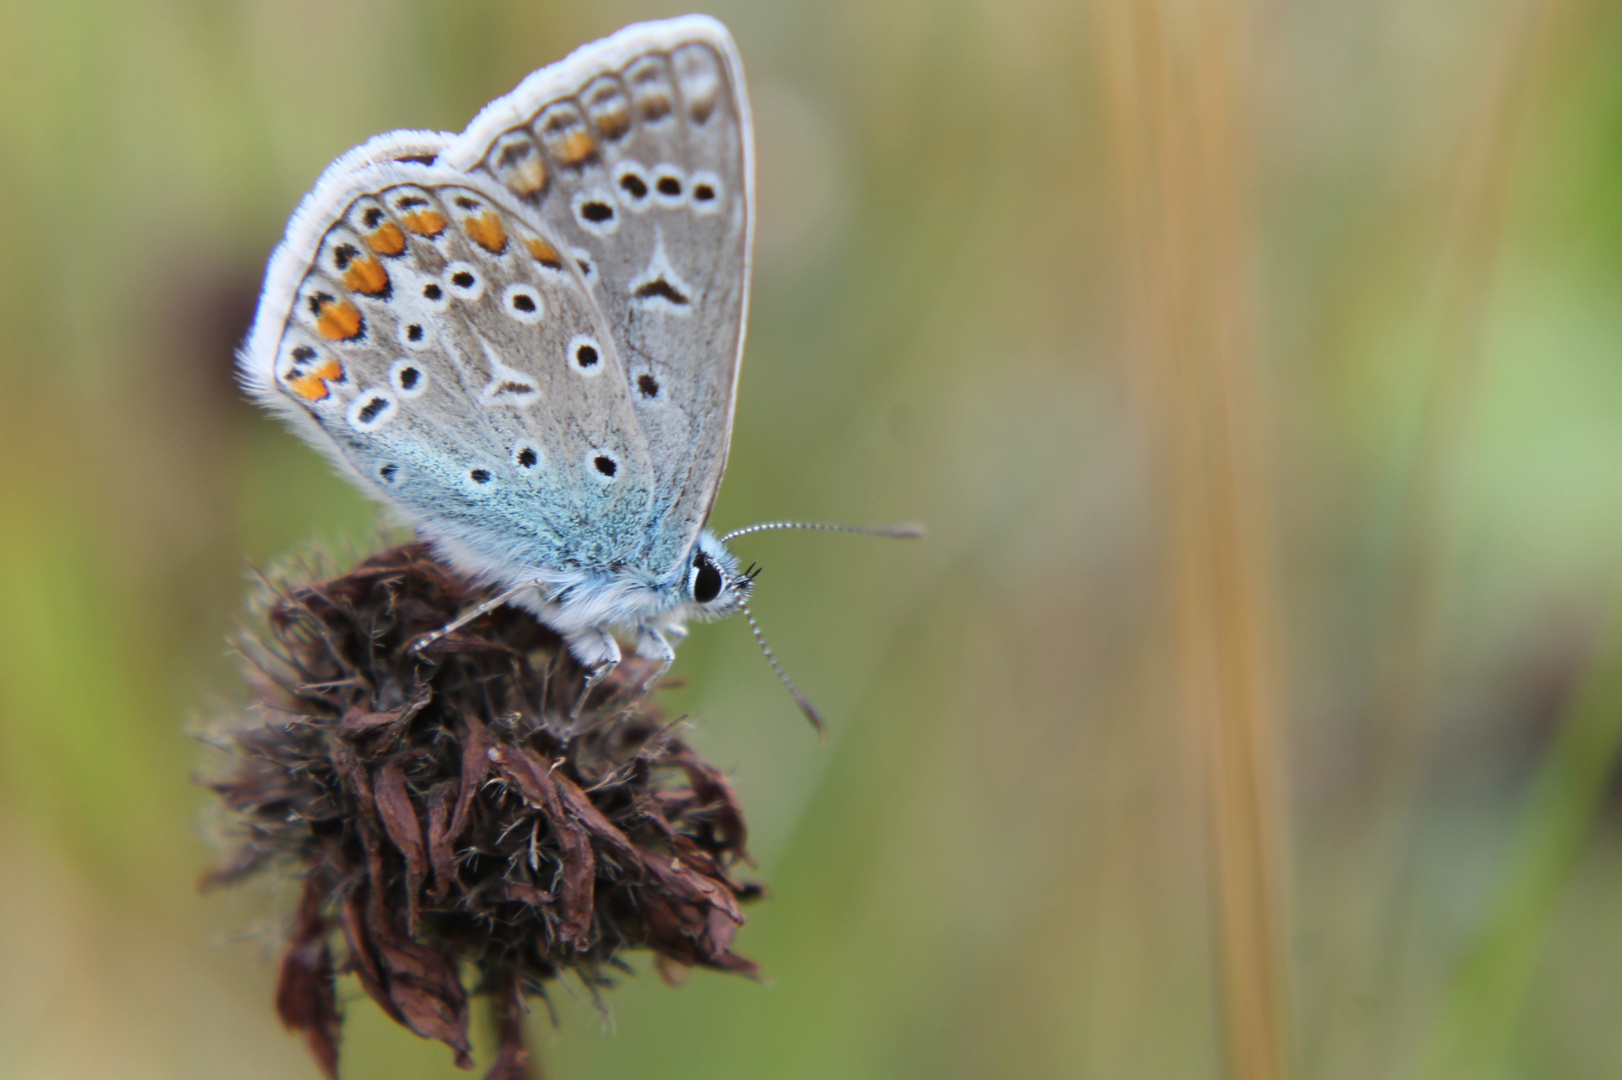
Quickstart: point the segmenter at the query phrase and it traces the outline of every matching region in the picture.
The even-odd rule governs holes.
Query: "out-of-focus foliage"
[[[1615,645],[1602,647],[1622,559],[1622,10],[1585,0],[1186,3],[880,0],[724,3],[754,95],[761,191],[756,287],[730,471],[713,521],[726,528],[775,517],[930,523],[923,544],[792,534],[739,541],[764,566],[757,610],[776,650],[833,722],[831,748],[813,738],[738,621],[694,629],[667,708],[690,713],[704,754],[732,771],[771,898],[754,908],[736,947],[763,965],[770,987],[701,973],[677,991],[645,971],[612,994],[607,1029],[583,994],[531,1019],[549,1077],[1205,1077],[1224,1070],[1223,925],[1213,898],[1203,735],[1183,721],[1176,488],[1168,482],[1165,394],[1213,394],[1146,378],[1135,330],[1179,245],[1141,259],[1144,164],[1177,178],[1150,134],[1223,116],[1243,280],[1245,432],[1258,558],[1282,795],[1265,820],[1281,847],[1278,923],[1293,1075],[1339,1080],[1408,1076],[1610,1077],[1622,1070],[1622,863],[1612,786]],[[293,206],[328,159],[376,131],[460,126],[529,71],[631,20],[679,13],[648,4],[480,0],[0,0],[0,912],[0,1077],[249,1078],[314,1075],[270,1010],[273,953],[295,893],[200,898],[191,883],[213,855],[197,824],[199,751],[185,726],[240,693],[223,642],[245,593],[244,573],[314,539],[339,552],[373,545],[377,512],[294,436],[240,402],[230,370],[267,255]],[[345,1074],[356,1079],[458,1076],[442,1048],[416,1041],[357,999],[346,1022]],[[1149,25],[1164,25],[1177,116],[1142,94]],[[1217,47],[1234,96],[1203,112],[1205,84],[1179,82]],[[1186,32],[1205,8],[1231,21],[1220,44]]]

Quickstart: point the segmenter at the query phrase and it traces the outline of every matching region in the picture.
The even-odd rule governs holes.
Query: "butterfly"
[[[434,638],[503,603],[519,604],[559,634],[588,673],[586,692],[622,659],[619,632],[663,675],[689,620],[718,619],[746,607],[754,582],[725,542],[747,532],[803,525],[773,522],[719,537],[705,528],[728,454],[747,313],[754,212],[752,126],[740,59],[728,31],[713,18],[688,16],[632,25],[528,76],[515,90],[485,107],[462,134],[404,130],[377,136],[333,161],[295,212],[269,264],[258,313],[239,359],[240,377],[252,396],[282,416],[370,493],[398,511],[454,567],[501,590]]]

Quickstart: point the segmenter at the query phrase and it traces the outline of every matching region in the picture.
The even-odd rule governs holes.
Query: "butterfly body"
[[[709,18],[691,16],[628,28],[536,73],[482,111],[463,134],[400,131],[372,139],[332,163],[295,214],[270,265],[259,312],[239,364],[244,384],[374,495],[397,510],[457,568],[492,582],[563,635],[580,662],[598,669],[619,659],[615,631],[633,637],[639,654],[667,663],[688,619],[720,617],[744,605],[752,582],[723,545],[703,529],[725,468],[747,312],[753,195],[752,136],[741,67],[727,31]]]

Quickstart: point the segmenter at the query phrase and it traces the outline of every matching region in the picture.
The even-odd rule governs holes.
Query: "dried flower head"
[[[745,822],[725,777],[691,750],[642,698],[648,665],[631,659],[597,688],[575,722],[569,723],[584,676],[558,637],[525,613],[500,608],[416,653],[409,646],[482,598],[483,592],[414,544],[385,550],[331,581],[267,587],[262,630],[244,644],[256,707],[219,733],[230,765],[207,782],[228,807],[235,849],[203,882],[212,887],[271,870],[302,878],[302,894],[280,970],[276,1006],[284,1024],[301,1034],[326,1076],[336,1076],[340,1023],[334,975],[350,971],[388,1016],[419,1035],[445,1042],[469,1068],[468,988],[495,999],[501,1054],[486,1080],[518,1080],[528,1074],[521,1022],[526,994],[544,994],[549,981],[571,970],[593,989],[606,984],[626,950],[649,949],[664,963],[754,974],[755,966],[729,949],[743,918],[738,904],[759,892],[731,875],[745,855]]]

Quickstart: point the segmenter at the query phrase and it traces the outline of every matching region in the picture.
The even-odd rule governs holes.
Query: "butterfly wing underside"
[[[613,333],[628,401],[648,450],[652,469],[650,521],[639,562],[659,576],[681,572],[716,496],[728,451],[748,300],[753,193],[751,130],[740,62],[725,27],[706,17],[690,17],[629,28],[531,76],[512,93],[492,103],[442,155],[442,162],[500,184],[534,211],[540,225],[576,255]]]
[[[654,490],[648,448],[626,394],[612,335],[576,263],[561,251],[563,245],[486,179],[419,162],[369,161],[349,169],[340,160],[316,187],[272,262],[271,284],[242,361],[245,380],[260,399],[293,418],[321,448],[472,568],[611,566],[636,557],[644,542]]]
[[[374,492],[397,507],[461,565],[515,584],[527,570],[586,568],[666,583],[679,580],[718,490],[729,443],[748,296],[753,192],[751,133],[741,68],[731,39],[719,22],[696,16],[628,28],[536,73],[483,111],[462,135],[400,131],[371,140],[331,165],[297,212],[269,268],[264,298],[240,363],[245,384]]]

